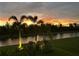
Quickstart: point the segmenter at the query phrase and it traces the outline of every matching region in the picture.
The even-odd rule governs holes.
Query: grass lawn
[[[69,38],[58,40],[53,40],[52,43],[56,54],[53,55],[70,55],[79,56],[79,37],[74,37],[76,38]]]
[[[42,56],[45,55],[49,56],[47,55],[52,56],[79,56],[79,37],[74,37],[76,38],[68,38],[64,39],[54,40],[49,41],[51,45],[52,46],[50,46],[47,48],[41,49],[43,50],[37,49],[40,47],[35,48],[34,44],[33,46],[32,44],[29,48],[29,45],[25,44],[23,45],[24,49],[20,51],[20,49],[19,51],[17,47],[19,46],[15,45],[17,46],[10,46],[0,47],[0,55],[4,55],[2,56],[9,55],[13,55],[11,56],[15,55],[16,56],[25,55],[23,56],[28,55],[39,55],[37,56],[42,55]],[[51,49],[52,47],[52,51]]]

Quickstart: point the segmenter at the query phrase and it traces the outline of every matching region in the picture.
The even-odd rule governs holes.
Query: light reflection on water
[[[75,37],[79,37],[79,33],[65,33],[61,34],[57,33],[59,34],[46,35],[40,36],[38,34],[37,39],[38,41],[47,40],[53,39],[53,40],[65,38]],[[9,38],[9,39],[4,41],[0,41],[0,46],[15,45],[19,44],[18,43],[18,39],[13,39]],[[22,43],[24,44],[29,42],[30,41],[36,42],[35,41],[35,37],[28,37],[26,38],[22,38]],[[50,36],[51,36],[51,37],[50,38]]]

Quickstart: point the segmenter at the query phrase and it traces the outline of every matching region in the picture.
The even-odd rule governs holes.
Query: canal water
[[[39,36],[38,34],[37,39],[39,41],[40,41],[44,39],[46,40],[50,40],[50,39],[54,40],[66,38],[77,37],[79,37],[79,32],[77,33],[61,33],[63,34],[59,33],[57,34],[45,35]],[[13,45],[17,45],[19,41],[19,39],[13,39],[9,38],[9,39],[2,41],[0,41],[0,46],[4,46]],[[23,45],[24,44],[29,42],[30,41],[36,42],[35,41],[35,36],[33,37],[21,38],[22,40]]]

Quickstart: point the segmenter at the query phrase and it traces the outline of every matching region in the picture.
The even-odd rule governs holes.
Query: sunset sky
[[[77,2],[0,2],[0,25],[6,22],[9,17],[13,15],[17,16],[18,20],[21,16],[22,15],[34,15],[32,16],[36,15],[40,18],[39,19],[46,17],[46,18],[51,17],[49,18],[53,17],[52,18],[51,21],[54,22],[52,20],[57,20],[58,18],[60,23],[65,23],[65,22],[69,23],[70,22],[74,22],[79,23],[79,3]],[[48,22],[50,20],[48,19],[44,20]]]

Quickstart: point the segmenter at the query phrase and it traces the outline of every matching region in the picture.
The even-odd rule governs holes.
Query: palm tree
[[[21,15],[20,22],[18,20],[16,16],[11,16],[9,19],[9,21],[12,19],[17,21],[14,23],[18,24],[18,28],[19,34],[19,46],[18,47],[21,51],[23,49],[22,45],[21,34],[21,30],[20,25],[24,18],[28,18],[24,15],[22,17]]]
[[[23,49],[22,45],[21,34],[21,28],[19,26],[19,48],[22,49]],[[25,17],[27,20],[27,18],[24,14],[23,16],[21,16],[19,24],[20,22],[20,25],[23,21]]]
[[[32,20],[34,23],[37,21],[38,17],[36,16],[34,16]],[[37,44],[38,38],[37,32],[35,38]]]
[[[28,20],[29,18],[33,23],[37,23],[36,22],[38,18],[37,16],[32,17],[34,16],[28,16]],[[38,37],[36,33],[35,39],[37,43],[37,41]]]

